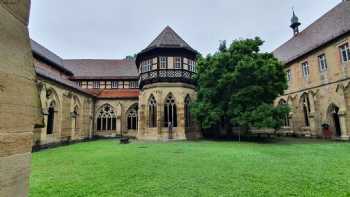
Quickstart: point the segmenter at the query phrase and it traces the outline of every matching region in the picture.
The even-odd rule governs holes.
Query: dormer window
[[[182,67],[182,61],[181,57],[175,57],[175,60],[174,65],[175,69],[181,69]]]
[[[310,73],[309,70],[309,66],[308,62],[304,62],[303,64],[302,62],[302,69],[303,77],[306,79],[308,79]]]
[[[345,63],[350,61],[350,51],[349,44],[347,43],[339,47],[340,49],[340,53],[342,62]]]
[[[321,54],[323,55],[318,56],[319,68],[321,73],[327,71],[328,68],[325,54]]]
[[[164,57],[160,57],[159,59],[160,63],[160,68],[162,69],[166,69],[168,66],[168,60],[167,59],[169,58],[162,56]]]

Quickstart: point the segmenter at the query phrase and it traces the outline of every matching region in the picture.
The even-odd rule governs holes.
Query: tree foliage
[[[199,57],[197,68],[198,74],[196,77],[198,84],[198,98],[192,108],[193,115],[204,129],[209,128],[216,127],[224,122],[232,124],[237,124],[243,127],[272,128],[278,129],[281,126],[283,118],[289,110],[287,106],[280,106],[274,107],[273,102],[287,87],[286,77],[281,63],[270,53],[264,53],[260,52],[260,47],[264,42],[259,38],[254,39],[236,40],[227,48],[220,45],[218,52],[213,55],[209,55],[206,57]]]

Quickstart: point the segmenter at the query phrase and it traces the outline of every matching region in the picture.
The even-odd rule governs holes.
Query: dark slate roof
[[[345,34],[350,32],[350,1],[344,1],[331,10],[316,21],[296,36],[282,45],[273,52],[276,58],[277,58],[284,63],[287,64],[304,55],[320,47],[341,36]]]
[[[155,48],[183,48],[187,49],[196,53],[199,53],[195,50],[180,37],[171,27],[167,26],[147,47],[143,50],[140,52],[143,53],[149,51]]]
[[[129,60],[125,59],[119,60],[112,60],[90,59],[72,59],[70,60],[64,60],[65,67],[73,72],[74,76],[72,79],[137,79],[138,75],[138,71],[134,60]]]
[[[45,61],[51,65],[64,72],[67,74],[72,75],[73,73],[64,67],[62,58],[52,52],[46,48],[35,41],[33,40],[31,40],[31,45],[34,56],[35,56]]]
[[[48,79],[65,86],[69,87],[82,93],[88,94],[88,95],[92,96],[96,96],[99,94],[97,93],[92,91],[86,90],[88,89],[83,89],[78,86],[73,82],[63,77],[60,73],[52,71],[43,67],[37,66],[35,66],[35,70],[37,75],[46,79]]]

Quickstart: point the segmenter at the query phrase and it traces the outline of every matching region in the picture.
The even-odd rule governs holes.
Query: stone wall
[[[45,127],[41,128],[35,129],[34,133],[33,142],[36,145],[42,145],[56,143],[69,140],[79,140],[92,137],[92,124],[94,105],[94,100],[91,96],[49,80],[39,78],[38,84],[40,92],[40,97],[42,105],[42,110],[44,117]],[[48,110],[50,106],[54,108],[53,134],[47,134]],[[77,109],[77,117],[72,113]]]
[[[281,99],[285,100],[291,108],[292,110],[289,116],[291,124],[287,129],[298,135],[314,136],[323,137],[322,124],[329,124],[335,138],[348,140],[350,132],[350,108],[349,104],[350,98],[350,89],[349,85],[350,81],[350,62],[342,62],[340,55],[339,46],[350,42],[350,35],[346,35],[309,54],[286,66],[286,70],[290,69],[292,74],[291,79],[288,83],[289,87],[286,91],[284,95],[275,100],[275,104],[277,105]],[[341,134],[337,136],[335,135],[336,127],[332,116],[334,115],[332,108],[334,106],[340,110],[336,113],[340,120]],[[318,58],[322,53],[326,56],[328,68],[326,72],[320,72]],[[310,123],[308,127],[306,124],[303,108],[303,97],[307,97],[309,101],[310,110],[307,115]],[[308,78],[303,78],[302,68],[301,64],[308,61],[310,68],[310,74]]]
[[[40,102],[36,85],[36,78],[33,65],[32,51],[30,45],[27,25],[29,15],[30,1],[24,0],[18,1],[0,1],[0,97],[0,193],[0,197],[22,197],[27,196],[28,191],[31,159],[32,134],[34,126],[42,124],[42,120],[40,114]]]
[[[181,83],[154,83],[156,84],[146,85],[142,90],[139,97],[139,131],[137,137],[138,139],[155,140],[163,139],[167,139],[169,136],[168,128],[164,126],[164,106],[165,100],[170,93],[175,97],[176,106],[177,110],[177,122],[178,126],[175,128],[173,128],[173,139],[191,139],[200,137],[200,133],[198,128],[192,120],[192,127],[187,128],[185,126],[184,104],[186,96],[190,97],[193,102],[196,98],[196,92],[194,86]],[[157,128],[149,128],[149,117],[148,106],[149,98],[153,95],[157,103]]]
[[[138,99],[136,98],[134,99],[100,99],[96,101],[95,112],[95,121],[94,128],[95,132],[94,135],[99,136],[107,137],[110,136],[114,137],[115,136],[120,136],[122,131],[124,135],[132,137],[136,137],[137,131],[138,130],[128,130],[127,127],[127,113],[130,108],[136,105],[137,107],[138,103]],[[101,109],[104,105],[110,105],[113,109],[116,114],[117,121],[116,124],[116,130],[108,131],[96,131],[96,125],[97,115],[96,115]]]

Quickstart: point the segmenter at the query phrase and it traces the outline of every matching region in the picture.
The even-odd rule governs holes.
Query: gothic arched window
[[[185,127],[191,127],[191,115],[190,108],[191,100],[189,96],[186,96],[184,104],[185,118]]]
[[[116,130],[116,115],[114,111],[113,112],[113,107],[109,105],[104,105],[99,111],[97,115],[97,131],[111,131]]]
[[[75,106],[73,111],[73,115],[74,121],[73,119],[74,123],[74,128],[75,130],[79,128],[78,118],[79,114],[79,107],[77,106]]]
[[[289,115],[288,114],[284,116],[283,119],[283,126],[286,127],[290,127],[290,122]],[[282,98],[279,102],[279,105],[282,106],[286,106],[287,104],[287,102],[283,99]]]
[[[151,95],[150,99],[149,97],[148,105],[148,109],[149,127],[152,128],[157,127],[157,103],[153,95]]]
[[[49,108],[48,109],[47,127],[46,130],[47,128],[47,134],[53,134],[54,127],[55,113],[55,108],[56,104],[55,101],[52,101],[50,104]]]
[[[164,126],[167,127],[168,127],[170,122],[173,127],[177,127],[177,110],[175,100],[172,94],[169,94],[166,99],[164,106]]]
[[[134,109],[129,110],[127,117],[127,126],[128,130],[136,130],[137,128],[138,117],[137,113],[137,109],[133,108]]]
[[[302,97],[302,108],[304,116],[304,122],[306,127],[309,127],[310,126],[309,115],[310,111],[311,113],[310,103],[309,99],[308,94],[304,94]]]

